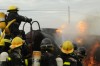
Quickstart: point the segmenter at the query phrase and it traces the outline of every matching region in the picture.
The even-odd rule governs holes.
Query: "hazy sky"
[[[7,6],[14,5],[18,6],[20,10],[34,10],[32,11],[19,11],[19,14],[32,18],[34,20],[35,20],[39,21],[42,28],[57,28],[61,26],[63,24],[67,24],[68,22],[68,4],[70,7],[70,23],[71,25],[75,25],[78,22],[84,19],[88,16],[95,16],[99,14],[100,16],[100,0],[0,0],[0,9],[6,9],[9,7]],[[3,12],[8,13],[4,10],[0,10],[1,11],[5,11]],[[27,26],[27,30],[28,28],[30,26]],[[22,28],[21,26],[20,29]]]

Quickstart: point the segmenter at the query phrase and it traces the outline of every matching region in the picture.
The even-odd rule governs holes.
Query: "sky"
[[[68,18],[69,15],[67,14],[69,14],[68,9],[68,5],[70,8],[70,27],[71,25],[73,30],[74,29],[73,25],[74,27],[79,21],[84,20],[88,18],[91,19],[91,18],[88,17],[92,17],[90,16],[94,17],[100,15],[100,0],[0,0],[0,9],[9,9],[7,8],[11,5],[14,5],[18,7],[19,9],[19,14],[25,16],[26,16],[33,19],[33,21],[38,21],[40,24],[41,28],[58,28],[62,25],[64,24],[68,24],[69,23],[68,20],[69,16]],[[28,25],[25,27],[26,31],[29,31],[29,25]],[[38,29],[36,23],[33,27],[34,29]],[[34,10],[32,11],[21,11],[23,10]],[[22,23],[20,27],[20,29],[22,29],[23,23]],[[0,10],[1,11],[5,12],[6,13],[7,13],[6,10]]]

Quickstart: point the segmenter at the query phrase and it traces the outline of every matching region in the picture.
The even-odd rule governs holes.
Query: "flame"
[[[82,34],[86,32],[87,28],[87,23],[83,21],[80,21],[77,26],[78,27],[78,31]]]
[[[62,30],[61,29],[57,29],[56,32],[58,33],[62,33]]]
[[[76,41],[78,43],[82,43],[82,38],[77,38]]]
[[[83,38],[79,37],[75,39],[75,40],[79,46],[82,46],[83,44]]]
[[[86,66],[99,66],[100,64],[100,63],[96,64],[98,63],[94,60],[94,54],[97,48],[100,47],[100,46],[99,42],[96,42],[91,48],[89,51],[90,51],[90,52],[86,58],[85,57],[84,64]]]
[[[56,31],[58,33],[63,33],[63,31],[66,27],[66,24],[62,24]]]

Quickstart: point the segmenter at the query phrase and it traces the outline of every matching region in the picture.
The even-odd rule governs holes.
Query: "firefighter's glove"
[[[32,20],[32,18],[29,18],[28,22],[29,24]]]

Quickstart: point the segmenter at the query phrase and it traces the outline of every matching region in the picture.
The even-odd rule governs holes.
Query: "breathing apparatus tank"
[[[63,66],[63,62],[62,58],[58,56],[56,59],[57,66]]]
[[[8,57],[8,53],[6,52],[2,52],[0,55],[0,66],[7,66],[7,64],[6,60]]]
[[[32,66],[40,66],[41,53],[40,51],[33,51],[32,64]]]

